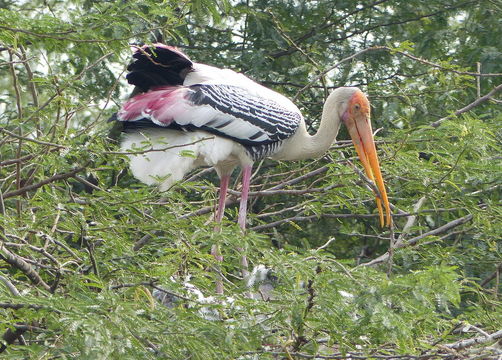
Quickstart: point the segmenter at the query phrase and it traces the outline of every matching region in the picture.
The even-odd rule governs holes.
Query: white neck
[[[293,136],[285,141],[283,146],[280,151],[272,156],[273,159],[280,160],[300,160],[320,157],[327,151],[334,141],[338,133],[341,122],[341,116],[347,104],[348,99],[357,88],[339,88],[328,96],[323,109],[320,125],[316,134],[312,136],[308,133],[304,122],[301,123],[299,128]]]

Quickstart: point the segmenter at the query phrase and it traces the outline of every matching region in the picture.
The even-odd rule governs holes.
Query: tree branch
[[[432,127],[436,128],[444,121],[451,118],[459,115],[468,111],[469,111],[480,104],[490,100],[490,98],[498,92],[502,90],[502,84],[499,84],[499,85],[492,89],[490,92],[483,96],[477,99],[468,105],[456,111],[452,114],[442,118],[430,124]]]
[[[13,32],[21,33],[32,36],[42,38],[48,38],[56,40],[68,41],[76,43],[109,43],[115,41],[122,41],[136,38],[142,34],[148,33],[152,31],[162,29],[161,27],[155,27],[133,34],[128,37],[119,38],[113,39],[83,39],[68,37],[59,36],[59,34],[66,34],[71,33],[67,31],[59,33],[45,34],[41,33],[37,33],[23,29],[15,28],[8,27],[0,24],[0,29],[7,30]],[[74,32],[73,30],[70,32]]]
[[[407,221],[401,232],[401,233],[398,238],[395,245],[396,246],[403,241],[404,237],[409,231],[412,228],[416,221],[417,215],[410,215],[412,216],[408,217]],[[426,196],[422,196],[414,205],[413,208],[413,212],[418,212],[424,203],[426,199]]]
[[[502,338],[502,330],[500,330],[496,332],[488,335],[489,336],[481,336],[469,339],[462,340],[454,343],[442,345],[444,346],[451,349],[455,349],[457,350],[466,348],[472,346],[489,342]]]
[[[274,227],[281,225],[285,223],[293,222],[308,221],[321,218],[332,218],[330,219],[339,218],[378,218],[380,214],[359,214],[349,213],[345,214],[344,213],[340,214],[318,214],[306,216],[296,216],[288,218],[265,224],[255,226],[250,228],[250,230],[256,231]],[[399,217],[410,216],[409,212],[402,214],[393,214],[392,217]]]
[[[42,181],[38,183],[23,187],[17,190],[11,191],[3,194],[3,198],[5,199],[23,194],[29,191],[35,190],[43,186],[53,182],[66,179],[72,177],[79,172],[85,170],[86,166],[75,168],[75,169],[67,173],[57,174]]]
[[[20,257],[10,251],[1,243],[0,246],[0,258],[11,265],[18,269],[26,275],[34,284],[38,286],[38,285],[42,286],[45,290],[50,291],[51,287],[44,281],[36,271],[34,271],[32,267]]]
[[[13,296],[18,296],[22,295],[20,293],[14,285],[5,277],[0,275],[0,281],[4,283],[7,287]]]
[[[214,139],[214,136],[210,136],[212,137],[208,137],[202,138],[192,142],[184,144],[173,145],[162,148],[158,148],[158,149],[151,147],[150,149],[135,151],[127,151],[123,152],[117,151],[110,151],[102,152],[103,154],[122,155],[140,155],[151,152],[160,152],[176,148],[189,146],[204,141]]]
[[[480,283],[480,286],[484,287],[486,285],[492,280],[496,278],[498,273],[499,274],[502,270],[502,263],[500,263],[497,267],[495,271],[486,278]]]
[[[48,308],[43,306],[32,304],[10,303],[0,303],[0,308],[5,309],[9,309],[18,310],[24,308],[28,308],[38,310],[46,308]]]
[[[4,128],[0,128],[0,132],[2,132],[8,135],[9,136],[22,140],[35,143],[40,145],[44,145],[53,147],[62,148],[66,148],[65,146],[48,142],[43,141],[34,139],[27,137],[21,136],[9,131]]]
[[[256,191],[249,192],[249,197],[265,196],[286,195],[303,195],[311,193],[317,193],[322,192],[320,193],[326,192],[332,189],[337,188],[344,187],[344,184],[334,184],[329,186],[321,188],[294,189],[288,189],[290,190],[285,189]],[[241,192],[229,189],[228,192],[230,195],[240,196]]]
[[[417,245],[418,241],[426,237],[435,235],[440,234],[449,230],[455,227],[463,224],[471,220],[474,217],[470,214],[463,217],[452,221],[442,226],[418,236],[408,240],[409,241],[397,243],[394,248],[402,248]],[[370,266],[384,262],[388,260],[390,256],[389,252],[386,253],[374,259],[367,263],[360,264],[359,266]]]
[[[379,0],[367,5],[356,8],[356,10],[352,11],[341,17],[332,22],[328,22],[323,25],[317,26],[312,28],[308,31],[294,40],[295,43],[298,44],[310,38],[331,27],[338,25],[349,17],[354,15],[369,8],[372,8],[380,4],[389,1],[387,0]],[[288,49],[269,54],[268,56],[272,58],[278,58],[286,55],[290,55],[299,50],[295,47],[291,45]]]
[[[13,330],[9,328],[5,332],[2,337],[5,344],[0,344],[0,353],[4,352],[7,348],[7,345],[14,343],[18,338],[21,343],[25,343],[23,335],[26,330],[18,329]],[[20,292],[17,289],[6,277],[0,275],[0,279],[7,287],[11,293],[14,297],[21,296]]]

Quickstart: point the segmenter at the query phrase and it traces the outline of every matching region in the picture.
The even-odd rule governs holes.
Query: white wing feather
[[[184,83],[185,86],[200,84],[231,85],[241,87],[247,90],[251,95],[265,98],[276,102],[287,109],[294,112],[300,112],[297,106],[285,96],[259,84],[243,74],[227,69],[222,69],[199,63],[193,63],[193,71],[189,72],[186,77]]]

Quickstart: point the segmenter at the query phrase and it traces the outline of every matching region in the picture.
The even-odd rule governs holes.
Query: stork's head
[[[347,95],[346,102],[342,108],[341,118],[343,122],[347,127],[358,155],[364,167],[367,177],[375,183],[379,191],[376,200],[379,213],[381,226],[391,226],[392,222],[390,208],[385,187],[381,173],[374,141],[370,117],[370,105],[368,100],[364,93],[356,88],[341,88]],[[382,202],[385,209],[385,217]]]

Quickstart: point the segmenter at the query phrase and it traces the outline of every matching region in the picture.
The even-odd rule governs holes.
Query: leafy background
[[[499,0],[453,1],[386,0],[370,1],[94,1],[0,1],[0,326],[2,356],[10,359],[95,358],[243,359],[446,358],[500,358],[502,312],[500,304],[501,242],[500,172],[502,40],[500,36],[502,4]],[[221,232],[214,232],[211,218],[217,193],[215,173],[202,168],[164,194],[139,183],[127,172],[127,156],[119,152],[109,119],[131,91],[123,78],[130,59],[130,45],[158,41],[178,46],[196,61],[234,69],[296,100],[313,132],[317,128],[323,100],[333,87],[359,86],[369,95],[383,171],[393,207],[394,229],[380,229],[371,191],[356,170],[355,153],[344,129],[324,158],[301,162],[260,162],[251,190],[261,192],[250,200],[249,232],[242,234],[235,223],[237,208],[230,205]],[[226,297],[205,304],[188,299],[169,309],[152,297],[153,288],[160,287],[185,298],[190,296],[182,282],[188,277],[207,297],[214,294],[214,262],[209,249],[216,242],[223,249]],[[278,278],[272,301],[251,300],[239,274],[239,247],[244,248],[252,266],[266,264]],[[231,200],[234,206],[238,201],[239,181],[235,179]],[[216,320],[203,315],[208,310],[218,313]]]

